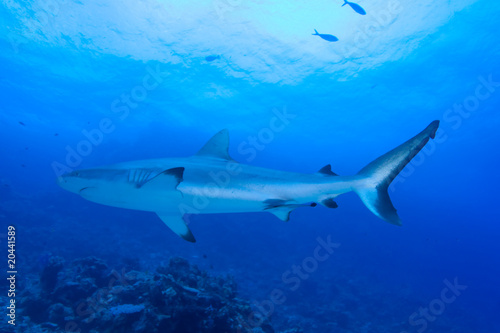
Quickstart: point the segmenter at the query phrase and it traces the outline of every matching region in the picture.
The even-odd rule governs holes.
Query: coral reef
[[[258,327],[252,327],[245,323],[252,314],[252,309],[247,301],[237,298],[237,290],[235,280],[230,276],[211,276],[182,258],[171,258],[169,264],[157,267],[156,272],[124,271],[119,272],[108,267],[104,261],[94,257],[78,259],[66,265],[61,257],[51,257],[46,267],[42,270],[38,283],[33,283],[22,293],[20,308],[23,317],[17,329],[28,332],[146,332],[150,333],[159,332],[173,333],[180,332],[216,332],[239,333],[254,332],[274,333],[268,318],[261,318]]]
[[[64,259],[60,257],[54,256],[49,258],[48,263],[44,268],[41,274],[40,279],[41,286],[43,291],[47,293],[52,292],[57,283],[58,273],[62,270],[64,263]]]

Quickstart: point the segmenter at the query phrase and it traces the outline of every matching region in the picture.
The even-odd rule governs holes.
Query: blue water
[[[276,332],[500,332],[497,316],[500,310],[499,265],[498,155],[500,116],[500,36],[497,25],[500,5],[493,1],[358,1],[367,13],[364,17],[338,1],[192,1],[187,4],[155,0],[110,2],[54,0],[48,1],[3,1],[0,7],[1,122],[0,207],[2,258],[7,255],[7,225],[17,227],[17,295],[28,294],[51,256],[60,256],[67,262],[92,255],[106,261],[109,267],[119,271],[127,260],[138,262],[134,270],[151,271],[174,256],[183,258],[214,275],[233,275],[238,286],[238,297],[252,302],[253,310],[268,315]],[[61,173],[126,161],[192,155],[215,133],[227,127],[231,137],[229,152],[239,163],[311,174],[330,162],[337,175],[353,175],[369,162],[418,133],[434,119],[442,121],[437,135],[395,180],[388,190],[404,226],[392,226],[373,216],[353,192],[336,198],[340,208],[298,208],[286,223],[267,213],[193,215],[190,227],[197,239],[194,245],[183,240],[166,228],[155,214],[96,205],[58,187],[55,180]],[[325,261],[311,261],[319,238],[337,243],[335,250]],[[28,332],[37,322],[18,328],[29,319],[19,304],[16,329],[2,313],[2,330]],[[312,35],[315,30],[338,37],[335,43]],[[291,273],[293,265],[304,266],[310,273]],[[274,289],[284,294],[271,308]],[[258,146],[251,148],[251,138],[257,138]],[[2,304],[7,304],[6,291],[1,294]]]

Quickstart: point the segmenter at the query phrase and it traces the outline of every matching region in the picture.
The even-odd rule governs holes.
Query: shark
[[[227,130],[223,130],[214,135],[197,153],[189,157],[156,159],[127,162],[102,167],[73,171],[57,178],[57,182],[64,189],[77,194],[90,201],[105,205],[122,208],[153,212],[175,233],[189,242],[196,241],[189,227],[189,215],[194,214],[234,213],[269,212],[284,221],[289,221],[292,210],[302,207],[314,207],[318,204],[328,208],[338,208],[336,198],[340,195],[352,191],[356,193],[368,209],[379,218],[394,225],[401,225],[401,220],[389,197],[388,187],[398,174],[427,143],[430,139],[434,139],[440,122],[437,120],[432,122],[422,131],[407,141],[377,158],[354,175],[340,176],[333,172],[330,163],[316,172],[307,174],[269,169],[237,162],[229,155],[229,135]]]

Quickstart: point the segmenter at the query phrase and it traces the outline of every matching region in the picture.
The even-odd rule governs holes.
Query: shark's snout
[[[59,176],[56,181],[59,186],[61,186],[67,182],[67,181],[65,177],[65,175],[61,176]]]
[[[63,175],[58,177],[56,181],[59,186],[66,190],[73,192],[77,192],[85,186],[79,176],[79,172],[75,171]]]
[[[68,178],[69,179],[73,177],[77,177],[78,176],[78,172],[74,171],[73,172],[67,173],[62,175],[57,178],[57,183],[59,184],[63,184],[68,182]]]

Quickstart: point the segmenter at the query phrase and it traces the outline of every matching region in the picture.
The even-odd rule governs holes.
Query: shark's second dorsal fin
[[[328,176],[339,176],[331,170],[331,165],[329,164],[319,170],[318,173],[321,174]]]
[[[223,159],[230,160],[234,160],[230,156],[228,152],[229,146],[229,134],[227,129],[223,129],[212,137],[196,154],[196,156],[203,156]]]

